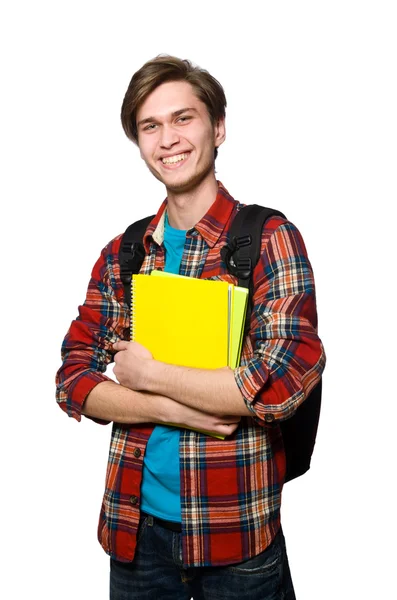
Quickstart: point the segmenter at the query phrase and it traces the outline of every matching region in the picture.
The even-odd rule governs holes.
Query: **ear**
[[[214,139],[215,147],[217,148],[225,141],[226,137],[225,119],[224,117],[220,119],[219,119],[214,128]]]

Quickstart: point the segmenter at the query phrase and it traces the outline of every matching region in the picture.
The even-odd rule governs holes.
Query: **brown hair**
[[[220,119],[225,117],[226,99],[223,88],[219,82],[205,70],[193,65],[190,61],[167,55],[160,55],[147,62],[133,75],[124,98],[121,111],[121,120],[123,128],[128,138],[138,144],[138,135],[136,123],[136,115],[140,106],[153,91],[163,83],[171,81],[185,81],[191,84],[197,97],[206,105],[211,120],[214,125]],[[215,148],[215,158],[217,153]]]

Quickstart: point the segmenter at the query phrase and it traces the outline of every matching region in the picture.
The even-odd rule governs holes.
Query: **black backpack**
[[[252,305],[253,286],[252,277],[253,271],[259,259],[263,226],[271,216],[280,216],[286,218],[280,211],[253,204],[241,208],[233,220],[229,233],[229,243],[221,249],[221,256],[230,272],[238,278],[238,285],[249,289],[248,303],[244,336],[249,332]],[[292,417],[279,423],[282,434],[286,458],[286,476],[285,481],[289,481],[304,474],[310,467],[310,463],[315,443],[320,413],[322,382],[320,381],[296,411]],[[126,230],[120,246],[119,257],[121,279],[124,285],[125,299],[129,307],[131,303],[131,275],[139,272],[145,255],[145,251],[142,242],[143,236],[154,215],[131,224]]]

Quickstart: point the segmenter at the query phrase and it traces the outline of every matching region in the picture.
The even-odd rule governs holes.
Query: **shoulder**
[[[263,252],[270,240],[285,239],[286,243],[289,238],[293,239],[295,238],[299,239],[300,243],[303,243],[302,237],[298,229],[295,224],[288,220],[288,217],[273,213],[282,212],[281,210],[270,208],[260,205],[256,205],[252,213],[251,210],[252,205],[246,205],[238,202],[234,209],[231,222],[233,222],[235,217],[240,213],[243,218],[243,212],[248,220],[245,225],[244,230],[261,237],[261,251]],[[239,218],[240,228],[242,223]]]
[[[124,233],[117,235],[106,244],[102,249],[92,271],[92,277],[98,280],[102,280],[110,275],[113,275],[115,270],[119,271],[119,253],[122,240]]]
[[[117,254],[118,255],[120,248],[121,243],[125,232],[119,234],[109,241],[103,248],[101,252],[102,255],[107,256],[112,256]]]
[[[278,253],[281,258],[291,255],[307,256],[307,250],[302,235],[297,226],[286,218],[276,217],[271,217],[265,224],[262,235],[262,248],[264,249],[269,244]]]

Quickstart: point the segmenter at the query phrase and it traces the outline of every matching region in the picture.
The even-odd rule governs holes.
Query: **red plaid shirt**
[[[236,382],[253,417],[243,417],[237,431],[227,439],[221,440],[188,430],[181,430],[180,443],[182,536],[184,567],[225,565],[244,561],[264,550],[272,541],[279,528],[281,494],[285,476],[285,457],[278,421],[290,417],[319,380],[325,363],[323,348],[317,333],[317,322],[313,274],[302,238],[295,226],[281,217],[272,217],[263,230],[261,257],[254,271],[254,293],[250,332],[244,343],[241,366],[235,370]],[[104,373],[112,359],[111,344],[128,336],[129,315],[119,271],[118,253],[122,235],[118,236],[105,247],[93,269],[85,301],[66,335],[62,349],[63,363],[57,374],[57,400],[64,411],[79,421],[84,400],[96,384],[108,379]],[[100,513],[98,537],[103,548],[114,560],[133,561],[140,513],[140,489],[146,444],[153,429],[153,424],[127,426],[113,423],[105,491]],[[192,277],[221,279],[237,283],[220,258],[220,250],[227,242],[227,234],[234,216],[241,207],[220,183],[217,198],[206,215],[188,232],[180,273]],[[142,274],[164,268],[164,202],[144,235],[146,256],[141,269]]]

